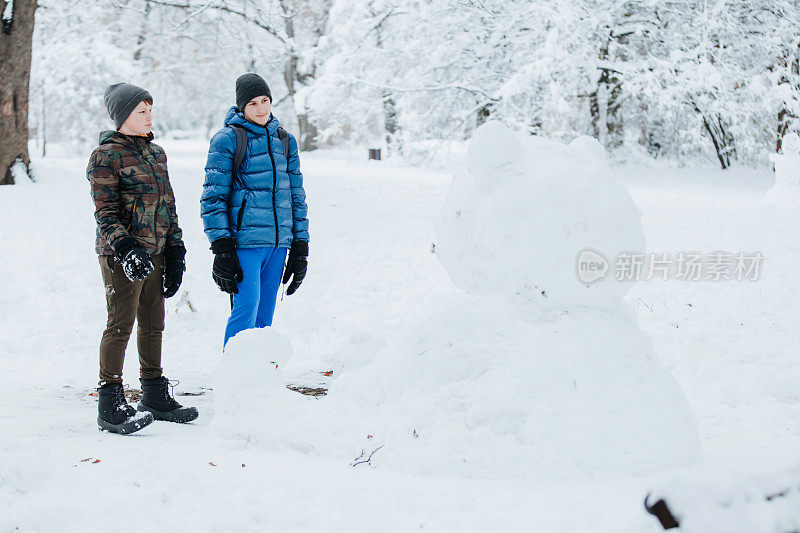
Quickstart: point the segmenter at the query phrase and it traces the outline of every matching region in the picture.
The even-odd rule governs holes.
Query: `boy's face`
[[[130,135],[146,136],[150,133],[152,124],[151,113],[152,105],[146,102],[142,100],[132,112],[120,128],[119,132]]]
[[[246,119],[256,124],[263,126],[268,122],[271,111],[271,103],[269,98],[265,95],[254,98],[247,103],[243,111]]]

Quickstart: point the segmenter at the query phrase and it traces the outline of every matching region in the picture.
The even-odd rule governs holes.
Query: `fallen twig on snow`
[[[366,459],[363,459],[366,452],[362,449],[361,455],[355,459],[351,466],[354,467],[360,464],[368,464],[372,465],[371,460],[374,454],[386,445],[381,445],[372,451]]]

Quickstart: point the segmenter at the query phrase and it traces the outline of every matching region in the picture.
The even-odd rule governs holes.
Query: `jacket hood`
[[[99,145],[110,143],[120,144],[127,146],[137,146],[141,147],[153,140],[154,136],[151,131],[146,137],[138,136],[131,136],[123,134],[116,130],[107,130],[101,132],[99,136]]]
[[[265,127],[257,125],[244,118],[244,114],[235,106],[232,106],[227,113],[225,120],[225,127],[232,125],[239,126],[256,135],[263,135],[265,132]],[[270,133],[271,134],[275,134],[280,124],[278,119],[271,113],[266,126]]]

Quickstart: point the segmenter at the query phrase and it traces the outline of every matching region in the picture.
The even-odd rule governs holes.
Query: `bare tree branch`
[[[353,78],[354,81],[373,87],[389,90],[398,93],[429,92],[436,92],[452,90],[458,90],[481,96],[487,100],[493,102],[499,101],[499,98],[490,95],[483,90],[464,86],[456,84],[454,85],[446,85],[429,87],[415,88],[401,88],[369,81],[358,78]]]
[[[146,11],[135,8],[125,4],[121,4],[121,3],[115,0],[110,0],[109,3],[113,6],[119,9],[123,9],[127,10],[132,11],[138,14],[145,15]]]
[[[214,0],[199,6],[188,1],[183,2],[168,0],[144,0],[150,4],[183,9],[210,9],[229,14],[235,15],[256,26],[265,31],[274,37],[290,50],[294,50],[294,44],[293,39],[287,39],[276,31],[273,27],[254,18],[239,10],[218,3],[219,0]]]

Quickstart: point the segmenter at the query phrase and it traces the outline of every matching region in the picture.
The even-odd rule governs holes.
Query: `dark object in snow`
[[[672,491],[681,491],[691,490],[692,493],[701,494],[705,493],[709,494],[708,501],[703,504],[696,505],[695,513],[706,507],[716,507],[723,508],[728,512],[736,513],[742,502],[757,502],[761,501],[772,502],[796,493],[800,489],[790,486],[769,492],[764,492],[745,490],[744,494],[740,494],[733,500],[715,494],[715,490],[713,486],[702,487],[702,481],[687,481],[691,487],[673,488]],[[648,493],[645,498],[644,503],[646,511],[656,517],[664,529],[680,528],[680,522],[688,511],[669,506],[667,502],[668,495],[660,494],[652,505],[649,501],[653,493]],[[731,483],[740,484],[751,489],[758,486],[758,484],[744,483],[740,480],[731,480]],[[778,528],[774,530],[789,533],[797,533],[797,528],[785,529]],[[747,511],[741,510],[743,516]]]
[[[374,454],[386,445],[381,445],[375,449],[366,457],[364,457],[366,452],[362,449],[361,455],[354,460],[351,466],[354,467],[360,464],[367,464],[372,466],[371,460]]]
[[[372,148],[368,149],[368,160],[381,160],[381,149],[377,149]]]
[[[139,401],[141,398],[141,391],[138,389],[124,389],[124,395],[127,401],[130,402]],[[99,396],[98,392],[90,392],[89,396],[97,397]]]
[[[139,413],[126,402],[122,383],[111,382],[106,384],[98,389],[99,400],[97,421],[99,429],[120,434],[130,434],[145,427],[154,421],[153,415],[149,413]]]
[[[198,410],[194,407],[184,407],[173,398],[170,394],[169,387],[174,387],[166,377],[161,376],[156,378],[144,379],[140,378],[142,389],[142,398],[137,407],[138,411],[151,413],[156,420],[180,423],[186,423],[195,420],[199,415]]]
[[[288,389],[299,393],[305,395],[317,397],[325,396],[327,393],[327,389],[321,387],[317,388],[311,387],[307,387],[299,385],[286,385]]]
[[[188,308],[190,312],[195,313],[197,311],[189,298],[189,292],[186,290],[184,290],[176,305],[175,312],[177,313],[180,307],[184,305]]]
[[[136,401],[137,403],[141,398],[142,394],[141,390],[137,389],[128,389],[124,391],[125,396],[128,401],[132,402]]]
[[[679,523],[673,515],[664,499],[657,500],[654,504],[650,505],[648,500],[650,496],[649,492],[645,498],[644,504],[646,511],[657,518],[664,529],[671,529],[679,527]]]

